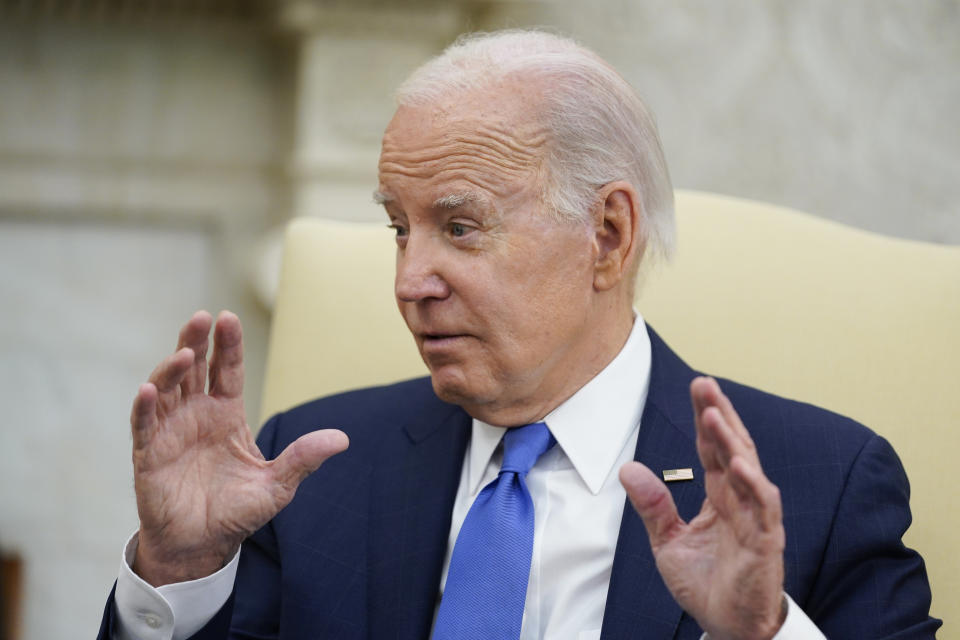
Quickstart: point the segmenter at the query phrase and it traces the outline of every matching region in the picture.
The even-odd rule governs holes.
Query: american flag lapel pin
[[[681,468],[677,469],[668,469],[662,471],[662,475],[665,482],[675,482],[680,481],[693,480],[694,477],[692,468]]]

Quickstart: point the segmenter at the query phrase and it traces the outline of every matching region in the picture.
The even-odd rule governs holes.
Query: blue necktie
[[[532,554],[534,530],[534,508],[524,478],[539,457],[556,442],[543,422],[507,429],[503,437],[504,457],[499,475],[481,491],[467,514],[454,546],[444,592],[434,626],[433,640],[516,640],[520,634]]]

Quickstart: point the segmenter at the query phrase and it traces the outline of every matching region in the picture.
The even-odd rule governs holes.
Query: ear
[[[598,290],[608,290],[623,282],[632,287],[633,267],[640,258],[640,242],[641,206],[638,192],[629,182],[617,181],[603,185],[598,194],[598,206],[594,216],[597,256],[594,268],[594,287]]]

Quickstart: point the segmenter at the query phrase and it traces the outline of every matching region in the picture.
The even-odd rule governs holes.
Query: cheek
[[[549,358],[549,354],[571,339],[577,331],[584,324],[591,299],[589,281],[573,282],[558,275],[554,279],[528,279],[511,291],[506,287],[497,302],[490,305],[489,319],[491,331],[490,348],[505,366],[535,366]],[[569,277],[579,277],[570,273]]]
[[[569,333],[571,326],[582,322],[592,298],[592,267],[591,254],[583,236],[569,237],[559,241],[555,237],[530,235],[538,239],[512,245],[493,260],[478,260],[459,273],[459,287],[455,287],[463,304],[486,331],[485,342],[492,356],[505,363],[536,360],[538,355]]]
[[[590,301],[593,290],[593,273],[587,261],[580,255],[577,259],[559,259],[538,265],[530,270],[526,282],[526,290],[523,294],[531,311],[542,318],[575,315],[579,315]]]

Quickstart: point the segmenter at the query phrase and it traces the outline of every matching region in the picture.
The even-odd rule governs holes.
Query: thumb
[[[273,462],[274,479],[281,484],[293,490],[311,473],[317,469],[330,457],[347,449],[349,441],[345,433],[335,429],[324,429],[305,434],[286,447]]]
[[[654,550],[670,540],[686,526],[678,513],[671,494],[664,483],[658,479],[652,471],[641,463],[631,461],[621,467],[619,477],[634,508],[642,519],[650,540],[651,546]]]

